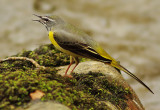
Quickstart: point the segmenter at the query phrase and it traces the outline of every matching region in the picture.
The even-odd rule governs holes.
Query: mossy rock
[[[41,98],[41,101],[45,101],[52,100],[63,104],[74,110],[110,110],[115,107],[123,110],[127,108],[127,102],[128,98],[133,99],[132,93],[129,89],[124,87],[108,81],[104,74],[100,73],[89,72],[88,74],[81,74],[73,73],[73,78],[66,78],[56,73],[59,71],[55,68],[57,67],[69,64],[69,56],[66,55],[57,50],[50,44],[41,46],[33,51],[25,51],[13,56],[16,57],[25,57],[32,58],[42,66],[45,66],[45,68],[36,68],[31,62],[18,60],[1,62],[0,65],[0,109],[7,110],[11,109],[15,109],[18,107],[24,108],[24,109],[28,107],[28,104],[31,100],[30,93],[35,92],[33,91],[40,90],[46,94]],[[106,104],[107,101],[111,105]]]

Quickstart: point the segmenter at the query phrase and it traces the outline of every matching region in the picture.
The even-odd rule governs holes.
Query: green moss
[[[65,54],[60,52],[59,50],[55,49],[53,45],[51,44],[47,45],[43,45],[33,51],[28,51],[24,50],[24,51],[14,56],[25,57],[31,58],[33,59],[39,63],[41,65],[48,67],[55,67],[64,65],[68,65],[70,60],[69,59],[70,57],[69,56]]]
[[[126,97],[127,95],[131,95],[131,92],[127,88],[125,89],[121,86],[115,86],[118,84],[115,84],[116,82],[109,83],[106,77],[101,73],[94,73],[90,72],[90,73],[83,75],[85,74],[75,74],[74,77],[78,80],[77,87],[80,90],[93,96],[95,96],[93,97],[97,99],[95,100],[104,101],[109,101],[113,104],[122,109],[125,109],[127,106],[126,101]],[[132,96],[131,97],[132,99]]]
[[[46,67],[46,69],[35,69],[34,65],[31,62],[18,60],[14,61],[6,61],[0,64],[0,109],[13,109],[22,105],[27,105],[27,103],[31,101],[30,94],[36,90],[44,91],[45,95],[40,99],[43,101],[50,100],[54,100],[59,102],[67,106],[68,106],[74,110],[80,109],[89,110],[98,109],[105,110],[109,108],[103,101],[108,101],[110,102],[119,108],[124,109],[126,108],[126,104],[125,100],[127,95],[130,95],[130,92],[128,88],[124,88],[120,86],[114,86],[118,84],[109,83],[104,75],[100,73],[93,73],[91,72],[87,74],[74,74],[72,79],[63,77],[57,74],[56,75],[57,71],[54,67],[65,65],[69,64],[69,56],[62,53],[57,50],[51,45],[44,45],[33,51],[24,51],[14,56],[21,56],[31,58],[38,62],[41,65]]]

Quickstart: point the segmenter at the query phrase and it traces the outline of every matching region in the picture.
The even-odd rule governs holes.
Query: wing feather
[[[79,55],[83,57],[92,59],[97,60],[108,63],[111,63],[111,60],[105,58],[101,56],[98,52],[85,42],[85,40],[81,38],[75,38],[75,36],[72,36],[70,33],[70,35],[67,33],[64,34],[64,32],[58,32],[60,33],[55,32],[54,35],[54,39],[58,44],[58,45],[64,49],[69,51],[75,54]]]

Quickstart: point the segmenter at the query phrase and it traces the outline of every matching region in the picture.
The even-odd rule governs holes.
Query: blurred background
[[[54,14],[60,16],[66,21],[80,28],[90,35],[103,46],[106,51],[113,57],[121,62],[121,64],[135,74],[141,79],[153,90],[155,94],[152,94],[140,84],[136,81],[124,73],[122,73],[125,78],[133,88],[137,94],[140,99],[146,110],[158,110],[160,107],[160,54],[160,0],[94,0],[15,0],[1,0],[0,3],[0,60],[8,56],[13,55],[23,50],[33,50],[41,45],[50,43],[48,38],[48,34],[44,26],[39,23],[33,22],[32,19],[38,19],[31,14],[48,15]]]

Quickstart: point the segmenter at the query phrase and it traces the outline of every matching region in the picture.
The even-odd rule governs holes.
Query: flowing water
[[[1,59],[6,57],[17,53],[24,49],[28,49],[32,50],[41,45],[42,44],[50,43],[47,34],[46,29],[41,24],[33,22],[32,19],[35,19],[32,14],[41,14],[39,15],[54,14],[59,15],[67,21],[73,24],[82,29],[91,36],[104,47],[104,48],[111,56],[120,61],[122,65],[123,65],[138,76],[141,79],[153,90],[155,94],[152,94],[142,86],[130,77],[125,74],[123,74],[126,79],[136,92],[140,99],[146,110],[158,110],[160,107],[160,65],[160,10],[160,0],[113,0],[78,0],[80,1],[74,0],[33,0],[16,0],[16,2],[13,0],[1,0],[0,4],[0,57]]]

